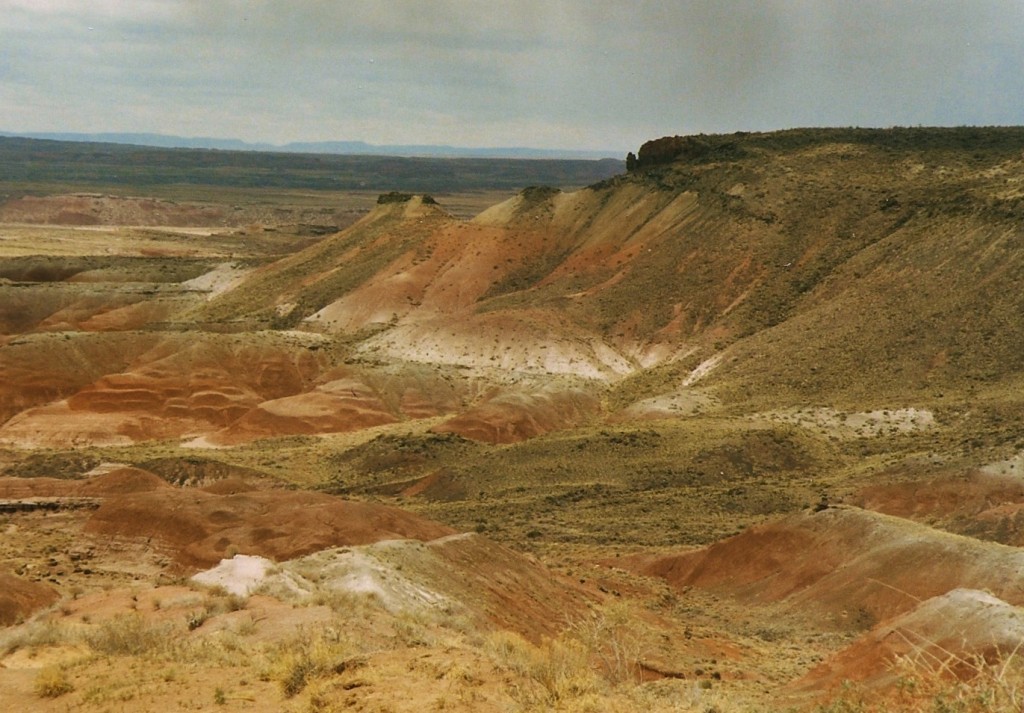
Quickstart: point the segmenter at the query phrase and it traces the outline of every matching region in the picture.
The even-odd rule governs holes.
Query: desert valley
[[[817,129],[662,138],[645,143],[629,161],[369,161],[354,165],[204,151],[144,152],[0,138],[0,209],[0,709],[32,711],[786,711],[1012,711],[1024,698],[1024,235],[1024,128]]]

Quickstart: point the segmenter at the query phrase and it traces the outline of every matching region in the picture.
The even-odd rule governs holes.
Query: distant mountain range
[[[620,152],[549,149],[522,147],[498,147],[476,148],[441,145],[375,145],[360,141],[293,142],[285,144],[251,143],[236,139],[225,139],[205,137],[186,137],[148,133],[76,133],[0,132],[1,136],[63,141],[124,144],[154,147],[321,154],[368,155],[420,157],[556,159],[588,159],[621,158]]]

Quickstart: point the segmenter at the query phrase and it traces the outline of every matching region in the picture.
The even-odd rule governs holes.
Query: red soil
[[[173,559],[187,568],[206,568],[235,553],[259,555],[279,561],[290,559],[331,547],[365,544],[391,539],[412,539],[426,541],[455,533],[451,528],[396,508],[370,503],[352,502],[321,493],[262,488],[238,477],[219,481],[203,489],[174,487],[153,473],[135,468],[121,468],[83,480],[62,480],[50,478],[0,478],[0,499],[89,497],[100,500],[100,506],[89,516],[84,528],[86,533],[155,541]]]
[[[568,622],[578,619],[600,595],[548,569],[534,559],[515,552],[480,535],[462,534],[431,541],[425,547],[443,563],[440,568],[429,571],[425,569],[415,573],[431,584],[432,588],[444,592],[498,628],[513,630],[535,641],[562,631]],[[409,569],[427,565],[430,560],[416,560],[405,565],[402,572],[410,575]]]
[[[270,344],[219,335],[164,335],[157,341],[136,339],[107,363],[81,363],[83,357],[93,359],[92,350],[58,343],[51,354],[43,353],[49,342],[4,354],[9,363],[0,363],[0,376],[11,376],[8,395],[0,384],[0,408],[7,406],[8,412],[24,409],[0,428],[0,439],[21,445],[59,447],[84,443],[126,444],[131,442],[212,433],[240,419],[262,403],[291,396],[310,388],[323,367],[321,358],[300,343],[290,343],[285,337]],[[61,372],[76,368],[77,383],[67,383]],[[38,394],[29,389],[35,384],[49,386]],[[70,364],[60,359],[65,350],[70,351]],[[108,350],[118,347],[115,339]],[[26,408],[42,401],[45,405]]]
[[[974,471],[945,473],[926,479],[907,482],[886,483],[865,488],[853,500],[859,507],[940,526],[944,529],[1015,546],[1024,545],[1024,481],[1014,475],[1001,475]]]
[[[26,581],[10,573],[0,572],[0,626],[6,626],[14,624],[28,616],[33,612],[50,605],[58,599],[59,595],[57,591],[44,584]]]
[[[0,359],[0,423],[25,410],[64,398],[87,386],[105,374],[123,370],[131,359],[151,348],[161,338],[150,334],[133,333],[122,335],[78,335],[73,340],[57,334],[40,334],[19,338],[16,342],[7,344]]]
[[[862,691],[865,687],[892,693],[901,676],[938,674],[968,679],[977,674],[976,665],[982,661],[995,663],[1000,657],[1018,649],[1024,639],[1024,611],[986,593],[974,590],[956,589],[946,594],[926,600],[908,612],[872,629],[788,687],[793,692],[814,692],[833,695],[846,681],[856,682]]]
[[[357,381],[346,379],[331,382],[308,392],[263,402],[247,412],[230,426],[214,436],[210,441],[221,444],[234,444],[263,437],[346,432],[396,422],[397,418],[371,389]]]
[[[77,492],[80,496],[98,497],[167,490],[173,487],[157,475],[145,470],[131,467],[125,467],[109,471],[92,477],[80,483]]]
[[[833,507],[820,512],[802,512],[749,530],[700,550],[674,555],[616,560],[617,566],[666,579],[675,588],[697,587],[727,594],[752,603],[782,602],[803,617],[817,619],[821,625],[839,628],[859,628],[906,613],[923,600],[962,587],[985,590],[1013,604],[1024,603],[1024,583],[1018,573],[1024,570],[1024,553],[1016,549],[941,532],[917,524],[848,507]]]
[[[408,539],[429,540],[454,533],[450,528],[395,508],[369,503],[350,502],[324,494],[298,491],[256,491],[222,495],[196,490],[163,489],[107,498],[86,524],[85,532],[113,536],[154,539],[178,562],[188,568],[206,568],[235,553],[259,555],[280,561],[336,546],[365,544],[387,539]]]
[[[0,499],[11,500],[34,498],[73,497],[77,495],[82,481],[67,480],[47,477],[24,478],[19,477],[0,477]]]

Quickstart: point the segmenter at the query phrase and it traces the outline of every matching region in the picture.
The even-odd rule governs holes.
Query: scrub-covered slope
[[[730,384],[729,394],[742,397],[759,384],[772,384],[771,396],[789,401],[828,394],[861,398],[879,391],[906,394],[973,381],[987,382],[1021,370],[1021,291],[1015,288],[1024,273],[1018,227],[1024,204],[1020,181],[1024,132],[1017,130],[828,130],[691,138],[669,162],[646,161],[632,173],[574,193],[532,188],[465,223],[447,216],[441,208],[418,198],[393,198],[353,228],[253,275],[246,284],[210,303],[207,319],[263,318],[335,333],[364,333],[358,351],[372,357],[613,379],[684,356],[691,367],[733,345],[711,380]]]
[[[710,407],[759,411],[814,405],[854,410],[912,406],[932,410],[977,392],[995,394],[1003,404],[1021,389],[1024,334],[1024,252],[1020,251],[1024,133],[1016,129],[909,129],[905,130],[816,130],[659,140],[646,145],[633,172],[572,193],[533,187],[467,221],[455,219],[430,197],[388,193],[359,223],[260,268],[234,271],[213,290],[206,289],[198,262],[159,290],[107,299],[102,284],[92,283],[93,297],[62,298],[61,281],[51,285],[53,312],[33,316],[34,331],[93,331],[174,328],[154,349],[151,334],[92,382],[78,376],[52,390],[17,385],[4,399],[10,421],[0,432],[7,442],[30,437],[39,443],[83,442],[106,430],[120,442],[186,436],[231,444],[272,435],[348,431],[425,417],[449,419],[439,429],[491,442],[507,442],[599,422],[671,417]],[[27,385],[39,380],[23,373],[23,346],[0,355],[0,369]],[[50,439],[53,421],[73,412],[84,428]],[[242,336],[182,338],[180,329],[189,324]],[[282,368],[295,372],[286,385],[263,388],[263,377]],[[13,296],[38,286],[19,282],[0,286]],[[269,337],[288,328],[308,334]],[[38,410],[16,416],[19,404]],[[44,392],[66,400],[47,404]]]

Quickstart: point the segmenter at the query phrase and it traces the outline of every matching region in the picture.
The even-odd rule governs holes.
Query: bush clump
[[[165,647],[171,639],[169,627],[149,624],[142,615],[137,614],[108,620],[86,636],[87,643],[96,652],[109,655],[127,655],[132,656],[146,654]]]
[[[37,696],[44,698],[56,698],[73,691],[74,687],[68,678],[66,671],[62,668],[54,666],[42,668],[36,678],[34,684],[34,690]]]

